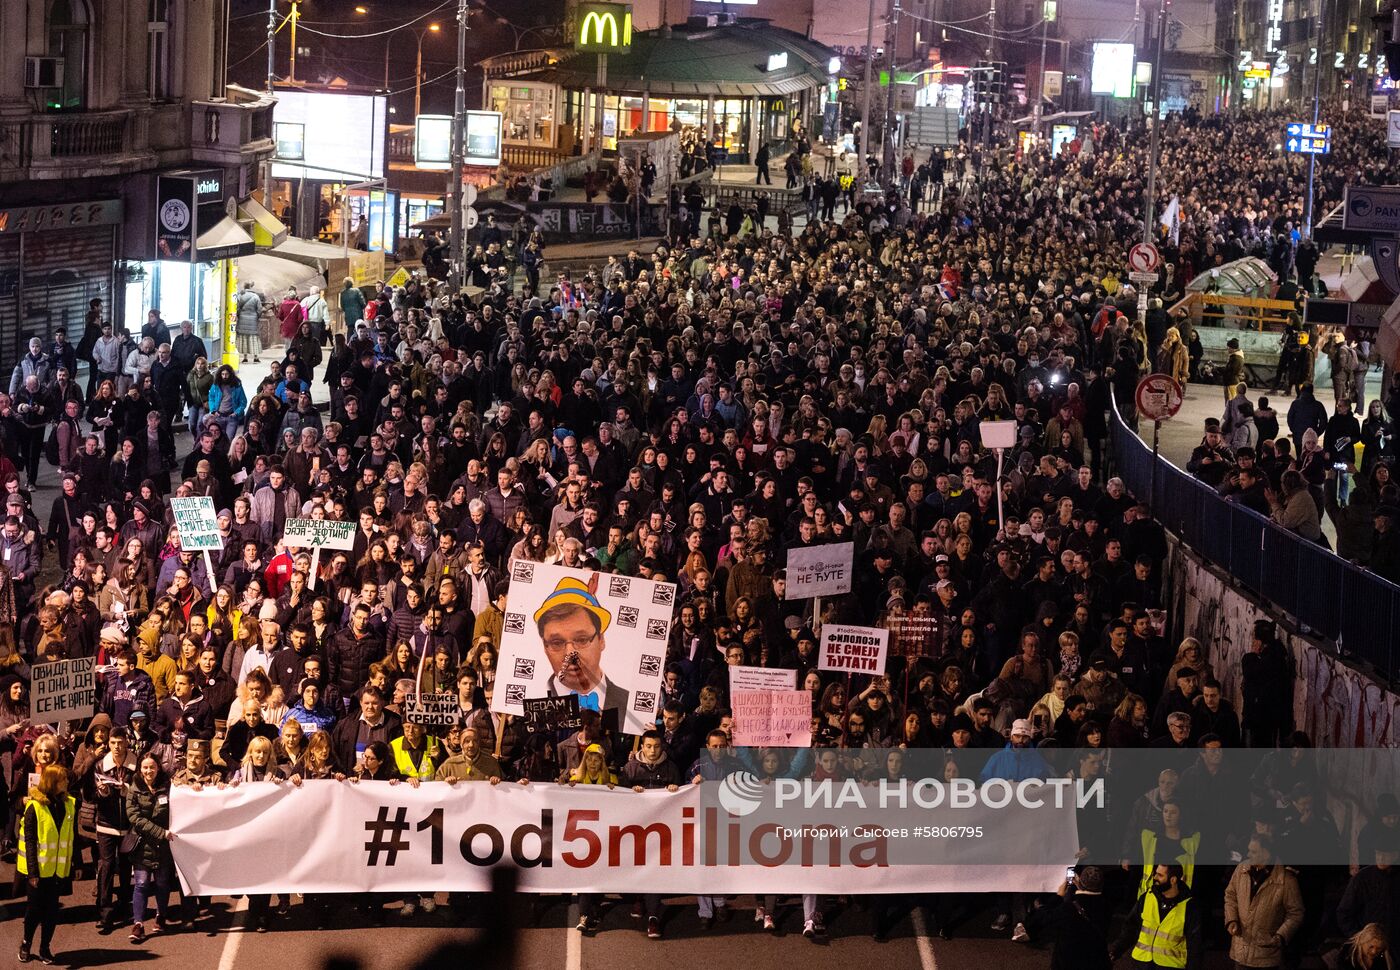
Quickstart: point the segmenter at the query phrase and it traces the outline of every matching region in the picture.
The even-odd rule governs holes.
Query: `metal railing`
[[[1157,461],[1154,487],[1152,450],[1122,418],[1114,402],[1110,433],[1115,468],[1130,492],[1141,498],[1154,494],[1153,517],[1169,532],[1253,594],[1273,604],[1346,658],[1367,663],[1385,680],[1400,681],[1400,587],[1337,556],[1327,548],[1300,537],[1250,509],[1219,496],[1216,491],[1160,456]]]

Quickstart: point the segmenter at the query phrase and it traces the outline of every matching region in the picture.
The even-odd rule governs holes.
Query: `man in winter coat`
[[[659,733],[653,730],[643,733],[638,751],[633,753],[619,775],[620,782],[638,792],[653,789],[665,788],[673,792],[677,790],[680,777],[678,768],[669,758],[662,743]],[[660,894],[642,894],[634,911],[635,915],[638,907],[642,910],[647,920],[647,934],[650,939],[661,939],[662,898]]]
[[[1299,389],[1298,396],[1289,407],[1287,415],[1287,424],[1296,448],[1300,448],[1303,434],[1309,427],[1321,435],[1326,428],[1328,419],[1325,407],[1315,398],[1313,384],[1305,383]]]
[[[1225,914],[1226,930],[1231,935],[1230,957],[1238,967],[1277,967],[1282,966],[1285,946],[1302,925],[1304,914],[1302,898],[1297,880],[1291,871],[1273,861],[1272,846],[1267,836],[1256,834],[1249,842],[1247,860],[1237,867],[1227,887],[1225,897]]]
[[[104,681],[100,710],[111,718],[114,725],[124,727],[128,724],[132,711],[138,708],[149,713],[156,711],[157,703],[155,687],[150,677],[139,669],[136,654],[128,647],[120,651],[115,658],[115,669],[108,671]]]

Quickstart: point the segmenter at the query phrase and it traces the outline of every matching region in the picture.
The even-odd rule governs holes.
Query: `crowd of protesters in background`
[[[214,362],[187,322],[175,338],[155,312],[137,337],[115,330],[95,300],[82,342],[35,339],[0,402],[4,520],[0,546],[0,725],[8,852],[29,892],[21,957],[46,956],[71,875],[95,878],[90,916],[106,932],[128,924],[130,942],[208,918],[209,899],[173,901],[169,786],[495,781],[672,787],[748,769],[761,777],[896,777],[908,748],[988,758],[1005,748],[1083,749],[1063,770],[1087,778],[1109,769],[1114,748],[1180,749],[1182,761],[1080,828],[1082,842],[1156,847],[1145,865],[1083,866],[1056,898],[867,899],[878,939],[919,903],[946,937],[988,909],[993,932],[1054,944],[1053,966],[1091,969],[1125,953],[1139,966],[1199,967],[1205,946],[1225,946],[1238,967],[1290,966],[1337,938],[1348,966],[1384,966],[1400,913],[1390,868],[1400,850],[1400,807],[1381,804],[1353,876],[1276,864],[1278,846],[1340,837],[1313,786],[1282,782],[1236,820],[1213,809],[1215,748],[1310,746],[1293,725],[1294,663],[1269,620],[1260,620],[1242,667],[1225,677],[1210,643],[1167,639],[1163,607],[1167,538],[1147,505],[1112,476],[1107,441],[1115,407],[1132,423],[1134,385],[1162,361],[1183,379],[1202,380],[1198,344],[1156,304],[1141,323],[1119,275],[1138,228],[1147,136],[1104,125],[1059,156],[1008,157],[968,147],[936,165],[955,175],[931,212],[917,206],[932,171],[921,165],[882,197],[830,206],[789,235],[746,213],[674,236],[648,257],[632,252],[580,277],[516,288],[492,221],[474,258],[480,293],[455,296],[434,280],[289,298],[275,308],[286,341],[267,378],[246,387],[234,364]],[[512,559],[647,577],[679,587],[656,727],[630,737],[604,709],[563,735],[529,734],[519,719],[490,710]],[[1272,148],[1282,116],[1187,118],[1166,125],[1158,198],[1179,197],[1180,228],[1159,240],[1166,260],[1155,294],[1169,305],[1194,275],[1247,253],[1266,256],[1293,287],[1311,283],[1317,256],[1297,239],[1305,164]],[[1395,397],[1373,407],[1359,432],[1325,415],[1285,421],[1246,400],[1207,432],[1191,471],[1234,498],[1312,538],[1323,510],[1336,517],[1334,460],[1359,477],[1348,507],[1375,510],[1373,521],[1348,523],[1356,559],[1395,579]],[[813,749],[733,750],[728,665],[790,668],[812,699]],[[836,676],[815,667],[822,623],[889,624],[907,616],[925,621],[881,675]],[[439,908],[435,895],[250,898],[249,926],[325,924],[349,912],[406,920]],[[32,665],[95,656],[100,676],[96,715],[61,732],[28,716]],[[786,598],[785,558],[793,549],[848,540],[855,548],[853,592],[814,604]],[[1352,120],[1336,125],[1320,196],[1392,174],[1379,136]],[[182,549],[169,498],[212,497],[223,542],[210,561]],[[281,539],[295,516],[355,522],[354,549],[313,557]],[[458,724],[435,734],[402,720],[404,700],[420,690],[456,693]],[[806,896],[792,906],[807,936],[838,932],[850,898]],[[1017,422],[1002,480],[978,431],[982,420]],[[665,907],[649,896],[631,910],[649,936],[663,935]],[[790,916],[786,900],[760,897],[753,922],[772,931]],[[1202,846],[1235,848],[1238,869],[1193,864]],[[730,919],[732,899],[698,896],[704,927]],[[62,476],[51,506],[35,509],[31,491],[46,473]],[[578,928],[599,931],[606,901],[584,896]],[[1255,434],[1231,449],[1232,420],[1251,423]],[[1241,683],[1239,708],[1223,693],[1222,678]],[[239,300],[256,323],[260,299]]]

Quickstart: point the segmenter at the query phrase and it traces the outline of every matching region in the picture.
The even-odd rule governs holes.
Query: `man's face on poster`
[[[545,653],[559,682],[571,690],[582,693],[591,692],[602,680],[601,659],[605,644],[598,620],[590,611],[581,607],[573,606],[549,611],[540,621],[539,630]]]

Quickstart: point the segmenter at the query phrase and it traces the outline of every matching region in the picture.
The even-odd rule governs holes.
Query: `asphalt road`
[[[708,930],[701,926],[691,897],[669,898],[662,941],[649,941],[625,902],[615,899],[606,904],[601,930],[587,937],[571,929],[577,914],[564,897],[540,897],[539,913],[518,933],[510,966],[540,970],[658,966],[688,968],[756,967],[774,970],[843,970],[871,966],[925,970],[1041,970],[1049,966],[1049,950],[1017,944],[989,932],[990,909],[974,913],[950,941],[931,934],[922,913],[901,922],[886,943],[872,941],[870,914],[857,902],[836,905],[826,940],[812,941],[801,936],[801,903],[794,899],[781,906],[777,933],[765,933],[753,922],[753,897],[732,900],[733,918]],[[313,926],[298,899],[286,916],[274,918],[270,933],[244,931],[244,902],[220,897],[214,901],[214,918],[190,929],[155,935],[139,946],[127,941],[128,926],[104,936],[95,929],[91,882],[79,882],[68,900],[53,946],[60,965],[75,967],[167,966],[205,970],[312,970],[323,967],[399,970],[417,965],[442,945],[477,945],[485,938],[481,912],[459,917],[444,903],[435,913],[402,920],[393,903],[381,925],[342,913],[323,929]],[[10,899],[0,911],[0,963],[14,959],[21,934],[22,904]],[[1230,965],[1222,952],[1210,952],[1204,970],[1222,970]],[[478,967],[506,966],[505,961],[468,959],[464,964]],[[441,962],[459,969],[465,962],[459,956]],[[4,885],[9,885],[10,867],[3,867]]]

